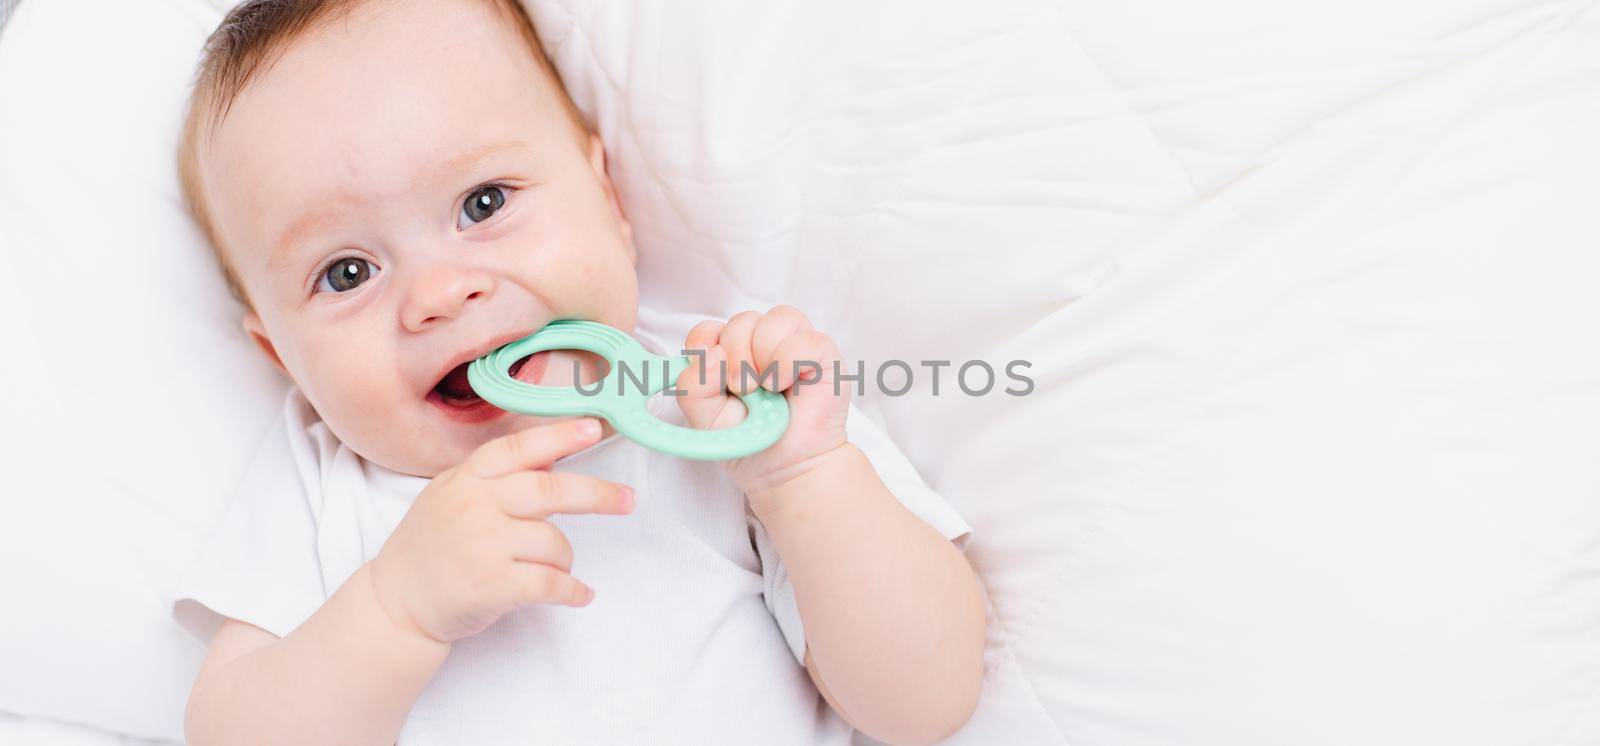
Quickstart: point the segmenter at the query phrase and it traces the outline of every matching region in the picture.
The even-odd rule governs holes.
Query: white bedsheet
[[[1525,0],[1294,2],[1271,0],[1068,2],[635,2],[551,0],[532,3],[558,66],[611,145],[630,213],[643,218],[644,288],[709,276],[728,280],[703,296],[661,299],[697,310],[781,300],[830,310],[844,349],[869,358],[1031,360],[1038,389],[1025,399],[932,394],[926,379],[910,396],[867,400],[930,480],[976,527],[971,556],[995,601],[985,700],[958,743],[1167,744],[1600,744],[1600,353],[1600,36],[1598,3]]]
[[[41,717],[26,717],[0,712],[0,743],[9,746],[175,746],[174,742],[147,740],[116,734],[85,725],[61,722]]]

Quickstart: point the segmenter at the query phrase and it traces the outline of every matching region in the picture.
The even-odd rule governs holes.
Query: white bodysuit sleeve
[[[225,617],[247,622],[282,638],[318,609],[328,596],[318,559],[316,509],[304,478],[317,473],[316,466],[303,463],[308,457],[314,458],[315,446],[307,441],[303,422],[310,406],[293,390],[284,408],[284,415],[259,448],[229,508],[198,550],[181,584],[173,612],[178,623],[204,641],[209,641]]]
[[[964,549],[972,529],[943,497],[928,486],[906,456],[882,430],[862,412],[851,405],[847,421],[847,438],[866,455],[884,483],[902,504],[958,547]],[[753,541],[761,560],[765,602],[775,619],[797,661],[803,662],[806,648],[803,626],[787,571],[765,527],[747,509],[747,517]]]

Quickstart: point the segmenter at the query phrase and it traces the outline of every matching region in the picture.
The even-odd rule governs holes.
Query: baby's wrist
[[[858,474],[861,464],[871,468],[864,454],[850,442],[846,441],[833,448],[786,469],[766,486],[746,492],[752,511],[766,526],[782,520],[785,515],[797,511],[804,512],[813,510],[822,502],[847,490],[850,481]]]
[[[386,600],[383,584],[380,578],[376,559],[358,568],[356,575],[365,575],[365,586],[371,602],[382,622],[386,627],[402,637],[431,646],[442,646],[447,649],[451,644],[434,636],[426,630],[392,600]]]

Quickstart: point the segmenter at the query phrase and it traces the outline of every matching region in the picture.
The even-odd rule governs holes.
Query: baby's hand
[[[708,321],[697,324],[687,337],[685,349],[706,351],[702,365],[693,365],[680,376],[677,385],[685,394],[677,399],[691,425],[699,429],[717,429],[735,426],[744,416],[744,406],[728,390],[744,392],[760,387],[786,395],[791,415],[787,431],[773,447],[753,455],[726,463],[729,475],[749,495],[804,474],[819,458],[846,443],[845,427],[851,386],[834,382],[840,354],[830,336],[814,330],[805,315],[794,307],[779,305],[763,315],[749,310],[733,316],[727,323]]]
[[[630,488],[580,474],[551,472],[544,469],[557,458],[597,442],[601,431],[597,420],[586,418],[527,429],[481,445],[462,464],[439,475],[424,489],[371,564],[372,583],[379,602],[397,624],[445,643],[475,634],[518,606],[536,604],[587,605],[594,591],[569,574],[573,557],[570,542],[546,517],[559,513],[627,514],[635,503]]]

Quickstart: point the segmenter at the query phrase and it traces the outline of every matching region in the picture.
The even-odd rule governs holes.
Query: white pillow
[[[0,659],[9,662],[0,678],[0,710],[88,724],[131,735],[180,739],[183,703],[203,650],[169,622],[166,603],[177,573],[228,497],[276,410],[283,384],[237,331],[238,306],[227,296],[201,239],[183,214],[172,165],[179,115],[201,44],[228,5],[196,0],[163,0],[137,6],[109,0],[50,3],[37,0],[21,8],[0,46],[0,241],[12,271],[0,276],[8,359],[0,384],[22,393],[4,403],[4,470],[16,487],[12,521],[0,528],[0,578],[21,602],[0,609]],[[653,279],[652,300],[669,301],[688,292],[700,301],[694,313],[725,316],[758,303],[753,296],[731,295],[727,279],[676,276]],[[61,216],[62,195],[86,194],[94,209]],[[641,234],[655,229],[642,209],[631,218]],[[836,320],[827,327],[844,339],[852,327]],[[781,271],[763,267],[765,280],[782,280]],[[102,358],[121,362],[104,368],[86,363]],[[684,259],[697,262],[698,254],[685,246]],[[618,171],[632,169],[618,153]]]
[[[1600,478],[1592,467],[1600,418],[1599,302],[1586,286],[1596,264],[1600,90],[1575,83],[1600,68],[1595,15],[1567,5],[1357,2],[1324,8],[1250,0],[1071,5],[1029,0],[985,4],[530,0],[546,44],[575,97],[601,130],[641,246],[645,302],[703,316],[786,301],[808,309],[853,358],[910,360],[919,373],[912,395],[862,400],[976,528],[970,550],[995,603],[984,703],[958,743],[1597,743]],[[199,650],[168,622],[162,594],[264,431],[281,385],[246,346],[204,248],[181,214],[170,161],[179,108],[200,42],[220,16],[205,1],[24,3],[0,43],[0,319],[7,348],[0,425],[9,520],[1,524],[0,708],[174,739]],[[953,396],[949,369],[935,398],[920,360],[1032,360],[1032,395]]]
[[[181,209],[173,163],[181,105],[201,44],[220,14],[202,2],[29,2],[21,4],[0,40],[0,313],[5,362],[0,368],[0,471],[5,480],[6,520],[0,522],[0,630],[0,710],[81,722],[128,734],[178,738],[184,702],[202,649],[171,622],[165,592],[242,473],[245,459],[266,431],[284,386],[250,348],[237,326],[239,313],[220,284],[213,263]]]

